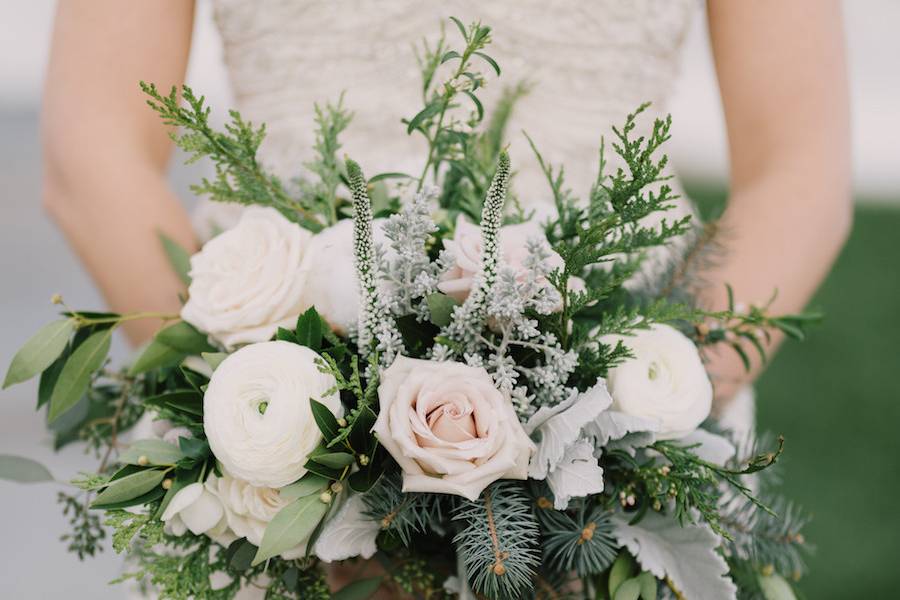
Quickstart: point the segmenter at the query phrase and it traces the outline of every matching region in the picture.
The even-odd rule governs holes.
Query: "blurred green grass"
[[[786,436],[786,449],[781,472],[785,494],[807,509],[813,518],[804,535],[817,548],[809,560],[810,574],[801,581],[800,588],[809,599],[896,598],[900,574],[897,564],[900,553],[900,408],[900,353],[900,209],[866,202],[856,206],[853,231],[833,270],[809,306],[824,311],[826,318],[804,343],[786,342],[757,384],[759,428]],[[689,187],[689,193],[704,215],[717,214],[724,205],[725,193],[721,188]]]

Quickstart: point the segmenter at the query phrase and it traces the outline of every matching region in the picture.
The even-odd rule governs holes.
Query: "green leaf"
[[[294,483],[284,487],[279,490],[279,494],[281,498],[288,501],[292,501],[311,494],[317,494],[324,490],[328,485],[330,480],[314,473],[306,473],[301,479]]]
[[[143,469],[111,481],[104,491],[99,494],[91,504],[91,508],[100,508],[135,499],[154,490],[161,483],[165,476],[165,471],[160,469]]]
[[[384,473],[383,463],[375,463],[373,459],[368,466],[350,475],[347,479],[349,485],[352,490],[358,493],[366,493],[377,483]]]
[[[376,593],[382,582],[382,577],[373,577],[352,582],[341,589],[332,595],[332,600],[366,600]]]
[[[450,324],[454,308],[460,304],[453,298],[447,295],[439,293],[432,293],[427,296],[426,300],[431,316],[430,320],[434,324],[440,327],[444,327]]]
[[[159,331],[156,335],[155,340],[173,349],[188,355],[199,355],[205,352],[213,352],[217,349],[209,343],[206,335],[202,333],[188,323],[183,321],[179,321]]]
[[[195,390],[176,390],[144,399],[144,404],[166,408],[198,416],[202,416],[202,395]]]
[[[109,351],[113,329],[105,329],[92,334],[75,350],[66,362],[57,380],[50,398],[48,421],[53,421],[73,407],[86,392],[90,383],[92,374],[102,366]]]
[[[224,359],[228,357],[228,354],[223,352],[202,352],[201,356],[205,362],[209,365],[212,370],[215,371]]]
[[[408,174],[400,172],[384,172],[386,173],[381,173],[374,176],[369,179],[368,183],[371,184],[384,180],[389,179],[395,179],[404,178],[413,179],[414,177]]]
[[[450,19],[452,20],[459,30],[464,39],[468,42],[469,37],[465,27],[461,21],[457,17],[451,16]]]
[[[464,89],[464,93],[472,100],[475,105],[478,115],[478,121],[482,120],[484,116],[484,109],[483,105],[476,95],[469,91]]]
[[[311,495],[299,499],[288,505],[278,512],[265,529],[261,543],[252,564],[254,566],[297,546],[307,540],[329,509],[329,504],[323,503],[317,495]]]
[[[60,356],[65,349],[69,339],[76,329],[76,321],[70,318],[55,321],[44,326],[32,337],[25,344],[14,356],[7,371],[3,385],[4,389],[10,386],[27,380],[44,371]]]
[[[309,472],[330,480],[338,480],[342,475],[342,470],[337,469],[325,466],[312,460],[308,460],[304,465],[304,468]]]
[[[0,479],[22,483],[35,483],[53,481],[54,479],[52,475],[46,467],[34,460],[24,457],[13,455],[2,454],[0,457]]]
[[[440,64],[444,64],[446,62],[455,58],[461,58],[461,56],[458,52],[454,50],[450,50],[444,54],[441,58]]]
[[[410,134],[415,130],[427,119],[439,113],[442,108],[442,100],[436,100],[428,105],[410,120],[407,127],[407,133]]]
[[[354,459],[354,455],[343,452],[332,452],[330,453],[324,453],[310,456],[310,459],[324,466],[336,469],[341,469],[353,463]]]
[[[155,339],[147,346],[130,368],[128,374],[132,376],[138,375],[154,369],[176,365],[186,357],[185,353],[179,351]]]
[[[658,595],[658,585],[657,580],[652,573],[646,572],[642,572],[637,578],[640,585],[640,596],[642,600],[656,600]]]
[[[789,583],[781,576],[776,573],[768,576],[762,575],[758,575],[758,581],[765,600],[797,600],[794,592]]]
[[[310,398],[311,409],[315,420],[326,441],[327,442],[337,436],[339,431],[339,427],[336,418],[329,408],[314,399]]]
[[[637,578],[633,578],[622,582],[618,587],[613,597],[613,600],[639,600],[641,593],[641,585]]]
[[[173,465],[186,456],[176,445],[157,439],[144,439],[133,442],[118,458],[118,463],[127,464],[140,465],[142,457],[146,459],[142,466],[149,464],[152,465]]]
[[[634,568],[634,562],[630,554],[623,550],[617,557],[610,570],[608,584],[608,588],[610,597],[614,598],[618,587],[625,581],[631,578]]]
[[[191,279],[189,274],[190,268],[190,254],[181,246],[162,232],[158,232],[158,236],[163,247],[165,253],[173,269],[185,285],[190,285]]]
[[[314,307],[311,307],[298,318],[295,335],[298,344],[308,347],[316,352],[321,348],[323,336],[323,328],[322,319]]]
[[[497,77],[501,75],[501,70],[497,62],[493,58],[486,54],[477,50],[473,54],[480,57],[484,60],[489,63],[496,73]]]
[[[179,448],[181,453],[186,457],[196,459],[200,459],[205,457],[211,453],[211,449],[207,440],[197,438],[181,437],[179,439]]]
[[[54,361],[49,367],[42,372],[39,380],[38,391],[38,399],[37,408],[39,409],[50,401],[53,389],[63,368],[68,357],[68,353],[64,352],[61,356]]]
[[[256,546],[244,538],[240,538],[231,544],[227,549],[225,555],[226,561],[230,568],[236,571],[241,572],[245,571],[251,567],[252,561],[258,550]]]

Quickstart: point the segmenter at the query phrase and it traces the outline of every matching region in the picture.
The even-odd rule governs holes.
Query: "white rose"
[[[360,296],[356,271],[353,241],[353,220],[342,220],[314,235],[311,241],[309,251],[311,256],[304,294],[304,303],[309,306],[314,306],[318,312],[338,334],[345,335],[353,327],[357,326]],[[383,248],[388,258],[393,254],[383,230],[384,219],[376,219],[373,223],[373,240]]]
[[[189,298],[181,312],[182,318],[229,348],[241,344],[265,341],[271,338],[280,326],[292,327],[300,313],[307,307],[302,299],[309,262],[308,246],[312,234],[288,220],[273,208],[253,207],[246,210],[236,226],[211,240],[191,260]]]
[[[254,545],[260,546],[266,527],[279,511],[291,503],[281,497],[279,490],[273,488],[255,486],[224,473],[221,477],[210,475],[205,484],[206,489],[217,498],[224,510],[225,519],[230,530],[239,538],[245,538]],[[286,559],[299,558],[305,554],[307,545],[305,541],[296,547],[281,554]]]
[[[613,409],[634,416],[657,421],[660,427],[656,434],[657,439],[675,439],[683,437],[695,430],[708,416],[711,410],[713,393],[712,386],[696,347],[693,342],[677,330],[667,325],[657,324],[646,330],[641,330],[632,336],[604,336],[600,341],[613,345],[620,340],[629,348],[634,356],[608,372],[607,383],[613,402]]]
[[[308,348],[284,341],[274,341],[245,346],[226,358],[214,372],[204,396],[204,429],[213,453],[229,474],[256,486],[279,488],[297,480],[307,472],[304,466],[310,452],[320,443],[322,436],[312,416],[310,398],[321,402],[339,417],[343,411],[337,393],[326,394],[336,383],[333,376],[320,372],[316,363],[319,355]]]
[[[185,486],[174,495],[161,516],[161,520],[166,523],[167,530],[174,535],[183,535],[188,530],[197,535],[206,535],[223,544],[227,544],[236,539],[228,530],[228,525],[222,504],[216,495],[211,493],[202,483],[198,482]]]
[[[442,275],[438,288],[443,293],[461,302],[467,298],[472,288],[474,280],[480,269],[483,251],[480,227],[467,221],[461,214],[457,220],[453,239],[444,241],[445,246],[453,256],[454,260],[453,266]],[[545,232],[535,221],[528,221],[523,223],[501,227],[499,238],[501,259],[504,266],[512,268],[520,279],[524,279],[527,273],[525,262],[528,256],[527,242],[532,239],[545,240]],[[550,249],[549,244],[545,242],[549,256],[544,263],[552,270],[564,266],[562,258],[555,252]],[[570,288],[574,290],[584,290],[584,284],[580,279],[570,278]]]
[[[360,494],[353,494],[344,502],[335,515],[326,522],[321,533],[314,546],[314,552],[318,558],[326,562],[332,562],[360,556],[365,559],[371,558],[377,550],[376,539],[381,530],[380,524],[365,514],[366,506]]]
[[[454,362],[438,362],[406,358],[401,356],[383,373],[379,389],[380,413],[373,429],[381,443],[399,464],[403,472],[403,491],[457,494],[474,501],[489,484],[499,479],[527,479],[528,461],[535,447],[519,422],[510,400],[497,390],[490,375],[485,370]]]

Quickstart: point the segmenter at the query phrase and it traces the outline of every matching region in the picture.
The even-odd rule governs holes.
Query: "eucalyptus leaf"
[[[190,273],[190,254],[180,245],[162,232],[158,232],[158,236],[171,266],[182,282],[186,285],[190,285],[191,281]]]
[[[104,491],[99,494],[91,504],[92,508],[100,508],[131,500],[150,492],[160,485],[165,476],[165,471],[160,469],[143,469],[111,481]]]
[[[155,339],[146,346],[146,347],[128,371],[129,375],[133,376],[141,374],[151,370],[164,367],[173,366],[179,363],[185,358],[186,354]]]
[[[330,505],[321,501],[320,496],[312,495],[296,500],[279,511],[266,527],[258,550],[252,564],[254,566],[297,546],[307,541],[310,536],[327,512]]]
[[[432,323],[440,327],[444,327],[450,324],[454,308],[460,304],[453,298],[447,295],[439,293],[428,294],[426,298],[427,305],[430,313],[430,319]]]
[[[18,351],[11,362],[4,379],[3,388],[25,381],[44,371],[60,356],[65,349],[69,339],[76,329],[76,323],[74,319],[69,318],[55,321],[44,326]]]
[[[294,483],[284,487],[279,490],[279,495],[283,500],[292,501],[311,494],[317,494],[324,490],[328,485],[330,480],[314,473],[306,473],[301,479]]]
[[[635,578],[629,579],[621,583],[618,587],[613,597],[613,600],[639,600],[641,593],[641,586],[639,581]]]
[[[68,353],[64,351],[49,367],[42,372],[39,379],[37,408],[40,408],[49,402],[57,380],[63,368],[68,357]]]
[[[657,580],[651,573],[644,571],[637,578],[640,585],[640,594],[641,600],[656,600],[658,595],[658,585]]]
[[[382,577],[373,577],[352,582],[341,589],[332,595],[332,600],[366,600],[376,593],[381,585],[382,581]]]
[[[634,560],[627,551],[621,551],[612,566],[609,573],[608,584],[609,595],[614,598],[618,587],[625,581],[630,579],[635,569]]]
[[[91,334],[69,357],[62,369],[51,394],[48,420],[52,422],[75,405],[87,391],[93,373],[102,366],[110,349],[112,329],[106,329]]]
[[[310,459],[322,465],[336,469],[341,469],[352,464],[354,460],[354,456],[351,454],[343,452],[331,452],[310,456]]]
[[[2,454],[0,457],[0,479],[22,483],[35,483],[53,481],[54,479],[48,469],[38,462],[32,459],[15,455]]]
[[[148,464],[153,465],[173,465],[186,456],[178,447],[162,440],[154,439],[145,439],[134,441],[125,451],[120,454],[118,461],[123,464],[132,464],[136,465],[141,464],[142,458],[145,459],[144,465]]]

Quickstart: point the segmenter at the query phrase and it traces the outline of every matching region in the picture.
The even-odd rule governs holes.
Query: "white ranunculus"
[[[266,527],[279,511],[291,502],[281,497],[279,490],[273,488],[255,486],[224,473],[221,477],[210,475],[205,484],[207,490],[217,498],[223,508],[226,522],[232,533],[239,538],[245,538],[254,545],[260,546]],[[298,558],[306,554],[306,541],[296,547],[281,554],[286,559]]]
[[[180,313],[183,319],[229,348],[242,344],[266,341],[272,337],[279,326],[293,326],[299,314],[309,305],[304,304],[303,295],[310,259],[308,248],[312,234],[289,221],[276,210],[268,207],[251,207],[245,211],[237,225],[208,242],[191,260],[189,298]]]
[[[366,506],[360,494],[353,494],[342,504],[335,515],[326,522],[321,533],[314,546],[314,552],[317,557],[325,562],[331,562],[343,560],[359,556],[365,559],[371,558],[377,550],[376,539],[381,529],[380,523],[365,515]]]
[[[411,491],[456,494],[474,501],[488,484],[499,479],[527,479],[528,461],[535,448],[519,422],[509,398],[497,390],[491,377],[485,370],[454,362],[438,362],[400,357],[383,373],[379,389],[380,413],[373,429],[381,443],[399,464],[403,472],[403,491]]]
[[[707,418],[711,410],[713,393],[710,381],[695,345],[679,331],[667,325],[657,324],[646,330],[641,330],[632,336],[606,336],[600,340],[609,345],[621,340],[635,356],[609,371],[606,382],[613,400],[613,409],[634,416],[657,421],[660,426],[655,435],[659,439],[677,439],[690,434]]]
[[[336,383],[332,375],[320,372],[316,363],[319,356],[311,349],[284,341],[274,341],[245,346],[226,358],[214,372],[204,396],[204,429],[213,453],[229,474],[256,486],[279,488],[295,481],[307,472],[304,466],[310,453],[323,438],[312,416],[310,398],[325,404],[338,418],[343,412],[337,392],[326,394]]]
[[[444,273],[438,286],[439,290],[461,302],[467,298],[472,288],[474,280],[480,269],[483,251],[480,227],[467,221],[461,214],[457,220],[453,239],[444,242],[446,248],[454,256],[453,266]],[[525,263],[528,256],[527,242],[532,239],[545,239],[545,234],[541,226],[532,220],[519,224],[503,226],[500,231],[499,242],[502,265],[513,269],[521,279],[527,274]],[[546,244],[549,256],[544,263],[552,270],[563,266],[563,259]],[[569,287],[577,291],[585,288],[581,279],[571,278]]]
[[[168,531],[175,535],[182,535],[188,530],[197,535],[206,535],[223,544],[227,544],[236,539],[229,531],[224,509],[218,497],[212,493],[200,482],[187,485],[177,492],[167,506],[161,517]]]
[[[353,220],[342,220],[314,235],[311,241],[309,251],[311,256],[304,294],[304,303],[309,306],[314,306],[318,312],[338,334],[344,335],[357,324],[360,298],[356,271],[353,241]],[[393,254],[383,230],[384,219],[375,219],[373,223],[373,241],[380,245],[388,258]]]

